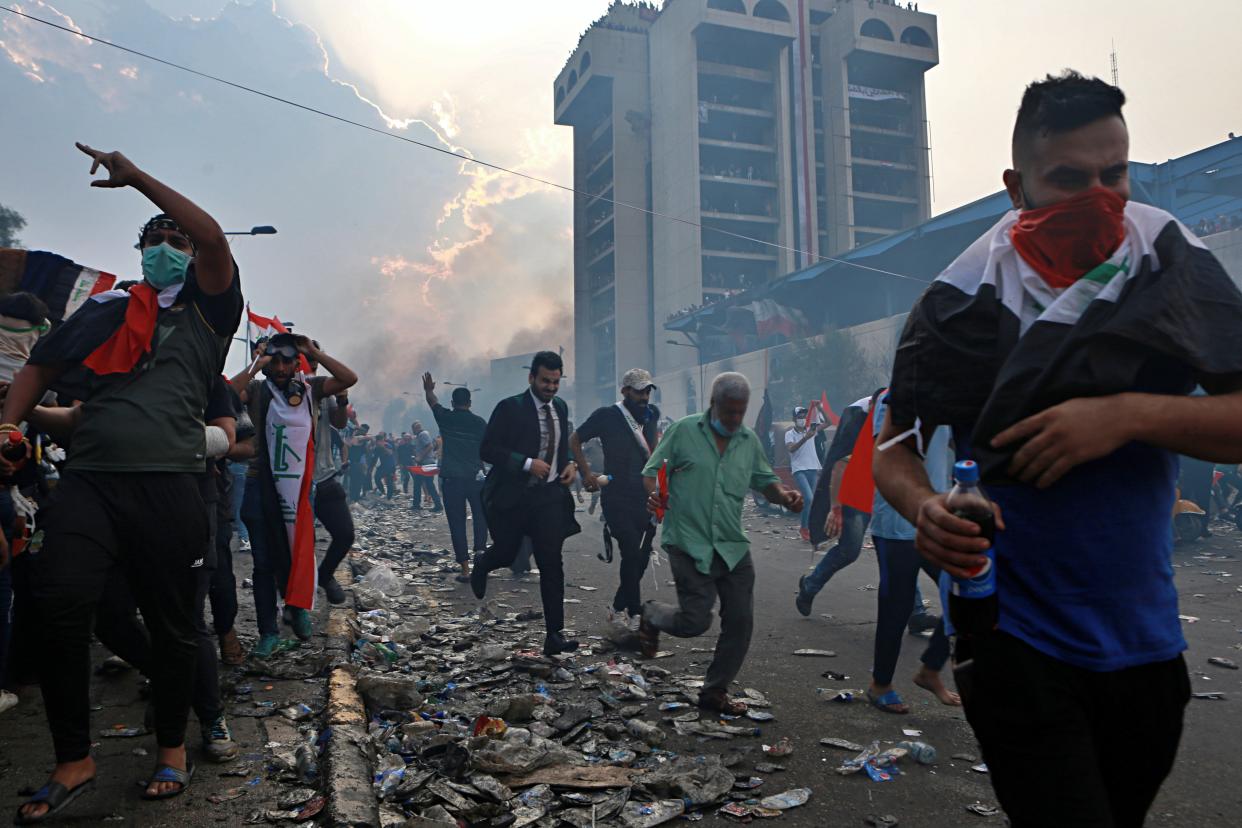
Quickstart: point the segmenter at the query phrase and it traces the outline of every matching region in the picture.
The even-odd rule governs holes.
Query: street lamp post
[[[234,235],[247,235],[251,236],[260,235],[273,235],[277,234],[276,228],[270,225],[253,226],[249,231],[224,231],[225,236]]]

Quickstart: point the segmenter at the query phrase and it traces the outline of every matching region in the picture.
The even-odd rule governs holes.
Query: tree
[[[850,333],[830,329],[825,335],[794,343],[781,359],[780,374],[782,379],[780,401],[774,400],[778,413],[778,419],[785,417],[792,406],[820,399],[821,393],[826,392],[830,403],[837,412],[853,401],[869,394],[888,381],[886,367],[869,357]]]
[[[26,225],[26,219],[15,211],[0,204],[0,247],[16,247],[21,245],[17,235]]]

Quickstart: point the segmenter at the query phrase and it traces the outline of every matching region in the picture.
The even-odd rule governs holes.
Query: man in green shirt
[[[649,658],[657,653],[659,631],[682,638],[701,636],[711,626],[711,612],[718,595],[721,603],[721,632],[698,704],[706,709],[736,715],[746,712],[745,704],[728,699],[727,690],[743,664],[749,646],[753,623],[754,569],[741,519],[742,504],[750,489],[762,491],[770,502],[801,512],[802,495],[781,485],[771,468],[755,433],[743,424],[751,391],[745,375],[726,371],[713,380],[710,410],[678,420],[668,429],[643,470],[649,511],[665,510],[662,536],[679,597],[677,607],[648,601],[643,608],[639,634],[643,655]],[[658,473],[665,465],[668,484],[667,500],[659,490]]]

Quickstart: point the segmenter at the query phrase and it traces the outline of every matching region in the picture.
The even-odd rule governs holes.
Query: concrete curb
[[[367,716],[364,703],[356,689],[354,673],[348,661],[354,639],[355,611],[349,603],[331,609],[328,617],[326,650],[331,654],[326,717],[331,733],[325,752],[325,789],[328,800],[329,825],[353,828],[378,828],[380,821],[378,803],[371,789],[371,762],[363,747],[367,740]]]

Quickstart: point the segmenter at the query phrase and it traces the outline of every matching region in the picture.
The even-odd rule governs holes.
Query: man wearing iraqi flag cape
[[[887,416],[878,439],[873,471],[880,493],[917,529],[917,550],[954,578],[968,578],[992,556],[995,567],[996,620],[958,634],[955,672],[969,722],[981,746],[997,796],[1015,828],[1052,825],[1139,826],[1175,760],[1189,688],[1171,561],[1171,521],[1179,454],[1230,464],[1242,461],[1242,296],[1212,254],[1170,214],[1129,200],[1128,137],[1121,91],[1103,81],[1070,72],[1032,84],[1023,97],[1013,134],[1013,167],[1003,175],[1014,208],[941,274],[913,308],[896,352]],[[919,453],[934,427],[952,426],[958,458],[977,460],[986,493],[995,504],[995,538],[989,544],[977,523],[952,514],[931,487]]]
[[[256,430],[256,453],[247,475],[241,515],[250,533],[257,624],[260,637],[251,655],[267,659],[281,647],[277,615],[278,592],[285,598],[284,618],[300,640],[309,640],[313,633],[310,615],[317,587],[317,570],[314,552],[314,519],[310,497],[316,450],[331,451],[330,446],[317,447],[313,438],[322,400],[341,394],[357,382],[354,372],[315,346],[314,342],[305,336],[279,332],[267,341],[264,354],[231,381],[245,403]],[[308,359],[328,371],[329,377],[308,377],[301,369]],[[262,370],[265,380],[255,377]]]

